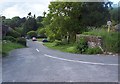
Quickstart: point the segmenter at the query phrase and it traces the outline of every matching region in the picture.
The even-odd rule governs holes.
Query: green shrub
[[[62,39],[62,43],[64,44],[68,44],[68,43],[67,39]]]
[[[21,34],[14,30],[10,30],[7,34],[7,36],[11,36],[15,38],[17,38],[21,36]]]
[[[46,30],[45,32],[45,28],[41,28],[37,30],[37,34],[45,34]]]
[[[12,42],[16,42],[16,39],[14,37],[10,36],[6,36],[2,38],[4,39],[2,40],[8,40]]]
[[[38,34],[37,38],[46,38],[45,32],[46,34],[45,28],[41,28],[37,30],[37,36]]]
[[[77,53],[78,51],[75,46],[71,46],[73,47],[68,47],[67,50],[67,52],[73,53]]]
[[[76,45],[77,50],[81,53],[84,53],[88,47],[87,41],[83,38],[80,38],[78,43]]]
[[[26,34],[31,38],[34,37],[37,37],[37,33],[34,31],[30,31]]]
[[[85,53],[90,54],[102,54],[102,52],[100,48],[98,47],[94,48],[88,48]]]
[[[51,42],[54,42],[55,41],[55,37],[54,34],[52,34],[48,36],[48,40]]]
[[[25,46],[26,46],[26,39],[21,37],[19,38],[17,38],[17,43],[21,44]]]
[[[64,45],[68,43],[66,39],[62,39],[62,41],[60,40],[55,40],[54,43],[55,45],[54,46]]]
[[[54,46],[56,46],[63,45],[62,41],[56,40],[54,42]]]

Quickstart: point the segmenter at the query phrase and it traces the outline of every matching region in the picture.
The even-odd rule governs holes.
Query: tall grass
[[[14,49],[21,48],[25,47],[24,46],[20,44],[11,42],[10,41],[4,42],[3,40],[2,47],[2,55],[5,56],[9,53],[8,52]]]
[[[2,41],[0,39],[0,57],[2,53]]]

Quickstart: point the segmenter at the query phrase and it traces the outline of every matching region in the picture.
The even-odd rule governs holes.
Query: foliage
[[[15,27],[19,27],[23,25],[26,20],[25,18],[21,18],[18,16],[16,16],[11,19],[6,19],[6,17],[3,18],[3,25],[6,25],[14,29]]]
[[[16,31],[12,29],[12,31],[11,29],[8,33],[7,31],[7,36],[11,36],[15,38],[20,37],[22,35]]]
[[[37,29],[37,23],[35,17],[34,18],[31,14],[27,14],[30,16],[27,16],[27,19],[24,24],[23,27],[24,34],[25,34],[30,31],[36,31]]]
[[[82,15],[81,18],[82,16],[81,23],[79,23],[83,26],[94,26],[98,27],[102,25],[106,24],[106,22],[109,18],[109,14],[110,16],[108,9],[108,7],[106,7],[104,2],[101,2],[97,3],[99,2],[95,2],[91,3],[87,2],[82,4],[84,5],[83,6],[81,10],[82,11]]]
[[[37,33],[34,31],[30,31],[26,34],[31,38],[34,37],[37,37]]]
[[[3,42],[2,45],[2,56],[6,56],[9,52],[10,51],[14,49],[21,48],[25,47],[24,46],[17,43],[12,43],[14,42],[6,41],[8,42]]]
[[[58,39],[62,39],[66,36],[69,36],[68,40],[74,42],[75,40],[75,35],[78,33],[80,33],[86,30],[87,26],[100,26],[104,24],[106,24],[106,22],[108,18],[109,13],[108,8],[104,6],[106,4],[103,2],[94,2],[90,3],[86,2],[78,2],[80,3],[73,2],[75,3],[71,2],[60,2],[62,3],[55,2],[51,2],[49,6],[49,12],[45,18],[44,17],[43,23],[46,28],[46,33],[49,38],[52,38],[52,40]]]
[[[54,46],[56,46],[63,45],[62,41],[58,40],[55,40],[54,42]]]
[[[23,27],[16,27],[15,30],[16,31],[21,34],[22,37],[23,35]]]
[[[12,42],[16,42],[16,39],[14,37],[10,36],[6,36],[1,39],[5,40],[8,40]]]
[[[80,53],[84,53],[88,47],[87,41],[83,38],[80,38],[79,41],[76,46],[77,50],[79,50]]]
[[[106,51],[117,53],[119,53],[120,51],[120,46],[119,48],[120,40],[118,36],[120,35],[120,33],[114,32],[109,33],[111,34],[107,34],[107,35],[103,37],[103,42],[104,40],[103,44],[104,42],[103,47],[105,50]]]
[[[65,46],[65,44],[69,44],[68,43],[67,39],[62,39],[62,42]]]
[[[37,30],[37,34],[38,36],[37,37],[41,38],[45,38],[47,36],[45,35],[46,31],[45,28],[40,28]]]
[[[94,48],[88,48],[85,53],[90,54],[102,54],[102,52],[100,48],[98,47]]]
[[[120,52],[120,44],[119,46],[120,42],[120,38],[117,37],[120,35],[120,32],[109,32],[108,34],[107,30],[103,29],[94,29],[88,32],[83,33],[83,34],[88,35],[92,35],[101,36],[103,41],[102,43],[104,44],[102,46],[105,51],[112,52],[117,52],[115,53]]]
[[[21,37],[17,38],[17,43],[21,44],[22,45],[26,46],[26,39],[24,38]]]
[[[120,7],[116,7],[118,8],[114,8],[111,10],[110,11],[111,16],[112,20],[113,20],[117,23],[115,24],[120,23]]]
[[[0,57],[2,53],[2,43],[0,43]]]
[[[67,48],[67,52],[74,53],[78,53],[79,52],[76,48],[75,46],[71,46]]]

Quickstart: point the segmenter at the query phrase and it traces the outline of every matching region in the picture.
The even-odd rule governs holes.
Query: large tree
[[[43,22],[47,29],[46,34],[47,32],[48,37],[52,37],[53,38],[54,36],[54,39],[61,39],[65,37],[66,36],[68,36],[70,41],[76,40],[75,39],[76,32],[77,33],[81,33],[81,32],[86,30],[87,26],[100,26],[104,24],[106,24],[106,22],[109,16],[109,12],[107,7],[106,7],[104,2],[98,2],[100,3],[96,2],[97,3],[93,2],[89,3],[90,2],[51,2],[49,6],[49,12]]]
[[[116,7],[118,8],[114,8],[111,10],[110,11],[111,16],[112,20],[114,20],[116,24],[119,24],[120,22],[120,7]]]
[[[23,26],[24,34],[28,34],[26,33],[33,30],[34,31],[38,30],[37,29],[37,25],[36,18],[31,15],[31,11],[30,13],[28,13],[27,19],[24,24]],[[35,16],[35,15],[34,14],[34,16]]]

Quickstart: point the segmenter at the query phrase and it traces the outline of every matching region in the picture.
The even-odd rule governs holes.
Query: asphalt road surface
[[[10,52],[9,56],[5,57],[2,61],[3,65],[2,70],[2,78],[3,82],[118,82],[118,56],[113,56],[95,55],[88,55],[74,54],[61,52],[57,50],[52,50],[44,46],[43,45],[42,43],[35,41],[37,42],[34,42],[30,40],[27,41],[28,48],[18,49],[14,50]]]

